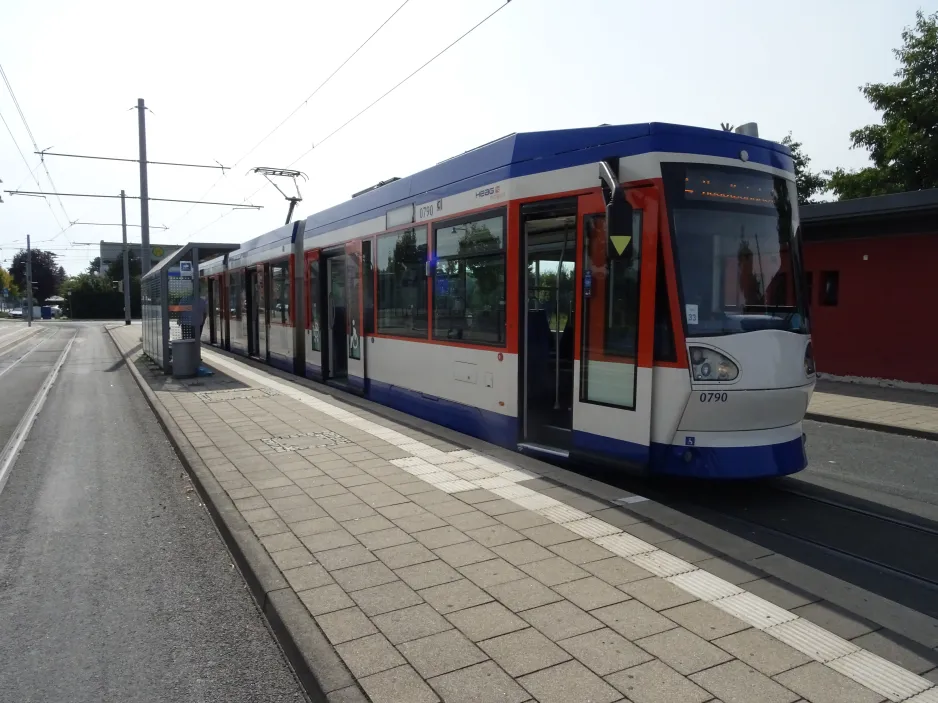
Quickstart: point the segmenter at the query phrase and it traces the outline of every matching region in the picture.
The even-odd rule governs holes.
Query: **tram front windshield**
[[[723,335],[769,329],[808,333],[804,311],[797,205],[793,184],[782,178],[747,169],[699,164],[664,164],[663,168],[686,330],[690,337]]]

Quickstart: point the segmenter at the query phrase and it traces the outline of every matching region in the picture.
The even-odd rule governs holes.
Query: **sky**
[[[108,0],[4,0],[0,5],[0,61],[40,150],[135,159],[138,155],[136,100],[146,99],[148,159],[229,166],[227,171],[149,166],[149,196],[262,205],[259,210],[151,202],[150,219],[152,243],[241,242],[283,224],[288,203],[252,167],[296,168],[307,175],[296,217],[303,217],[348,199],[352,193],[393,176],[403,177],[486,142],[514,132],[658,121],[717,128],[722,123],[758,122],[761,137],[780,140],[789,132],[802,143],[815,169],[864,167],[867,153],[850,148],[849,131],[880,119],[857,89],[866,82],[890,81],[897,67],[893,53],[917,9],[936,10],[908,0],[791,0],[785,3],[595,0],[511,0],[504,9],[355,121],[325,137],[502,4],[504,0],[411,0],[311,100],[306,98],[405,0],[360,0],[336,3],[319,0],[163,0],[159,3],[131,3]],[[119,200],[4,195],[0,210],[0,265],[7,267],[30,233],[34,246],[54,251],[69,275],[81,272],[98,253],[98,241],[120,241],[121,229],[80,223],[120,223]],[[0,178],[3,189],[53,190],[7,89],[0,84],[0,112],[16,141],[0,123]],[[138,164],[49,157],[44,162],[59,193],[139,194]],[[139,225],[139,202],[128,200],[128,223]],[[298,107],[298,111],[265,141],[264,137]],[[128,240],[139,241],[140,228],[130,227]]]

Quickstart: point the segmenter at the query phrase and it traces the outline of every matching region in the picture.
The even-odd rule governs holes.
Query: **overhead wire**
[[[405,0],[328,76],[290,113],[266,135],[252,147],[233,164],[232,168],[236,167],[272,136],[301,110],[326,85],[411,1]],[[226,174],[224,173],[200,196],[199,200],[203,199],[217,187],[220,182],[224,179]],[[179,218],[170,224],[170,229],[185,218],[194,208],[190,208]],[[201,229],[192,235],[201,231]]]
[[[344,129],[383,100],[472,33],[510,4],[511,0],[505,0],[505,2],[436,54],[380,96],[320,140],[289,164],[288,167],[292,167],[314,150]],[[193,233],[193,236],[212,226],[235,211],[234,209],[221,215],[214,220]],[[266,182],[251,194],[244,198],[242,202],[246,202],[268,186]]]

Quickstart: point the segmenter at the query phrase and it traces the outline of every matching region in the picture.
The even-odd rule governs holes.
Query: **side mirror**
[[[632,249],[629,245],[633,232],[633,209],[626,199],[622,188],[616,176],[607,162],[603,161],[599,163],[599,174],[606,211],[606,232],[611,241],[617,241],[612,238],[628,238],[629,242],[623,248],[623,255],[630,258]]]

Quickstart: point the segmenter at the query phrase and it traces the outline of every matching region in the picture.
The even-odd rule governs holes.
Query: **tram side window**
[[[309,313],[311,336],[311,351],[321,351],[320,308],[320,295],[319,260],[311,260],[309,263]]]
[[[378,314],[377,329],[379,333],[391,335],[425,337],[427,330],[427,295],[426,272],[427,250],[427,230],[425,226],[391,233],[378,237],[376,266],[378,270],[377,308]]]
[[[362,334],[369,335],[374,333],[375,301],[374,271],[372,251],[373,245],[372,240],[366,240],[362,242],[362,275],[364,283],[363,327]]]
[[[229,316],[230,320],[241,321],[241,315],[242,307],[241,303],[243,295],[242,286],[242,272],[229,274]]]
[[[288,260],[271,264],[271,321],[276,323],[285,324],[289,323],[290,293],[289,264]]]
[[[637,363],[639,303],[639,283],[642,212],[636,209],[633,214],[631,241],[617,237],[607,238],[604,217],[600,215],[585,217],[585,236],[583,301],[584,317],[581,392],[581,401],[597,403],[630,409],[635,408],[635,383]]]
[[[506,333],[505,307],[506,271],[504,216],[486,215],[457,223],[449,223],[435,229],[435,258],[433,335],[435,339],[469,342],[498,346],[505,345]]]
[[[659,246],[658,253],[657,277],[655,310],[654,355],[655,361],[676,361],[676,352],[670,306],[670,300],[667,285],[662,250]]]

